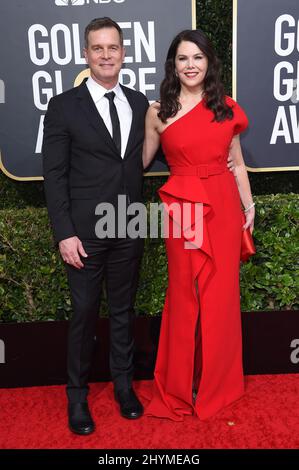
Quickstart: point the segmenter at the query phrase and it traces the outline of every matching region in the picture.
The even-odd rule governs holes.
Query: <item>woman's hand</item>
[[[245,230],[249,227],[250,227],[250,232],[252,233],[254,229],[254,228],[255,208],[253,206],[252,208],[245,212],[246,222],[243,226],[244,231]]]

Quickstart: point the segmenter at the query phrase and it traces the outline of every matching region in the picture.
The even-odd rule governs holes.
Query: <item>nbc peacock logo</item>
[[[85,0],[55,0],[55,4],[58,6],[66,6],[71,5],[78,6],[83,5],[85,4]],[[86,2],[89,3],[89,1]]]
[[[94,4],[99,4],[97,5],[104,4],[114,3],[118,4],[123,3],[126,1],[124,0],[55,0],[55,5],[60,6],[78,6]]]

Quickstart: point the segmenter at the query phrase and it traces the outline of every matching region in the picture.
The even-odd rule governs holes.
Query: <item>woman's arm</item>
[[[242,154],[239,135],[235,135],[233,139],[230,149],[230,153],[233,158],[235,170],[234,172],[236,179],[239,192],[241,200],[243,205],[246,218],[246,222],[243,228],[250,227],[251,232],[253,231],[254,225],[255,210],[250,185],[246,168]]]
[[[160,136],[157,127],[158,119],[157,115],[158,109],[158,103],[153,103],[148,109],[146,116],[145,123],[145,136],[143,148],[143,167],[146,168],[150,164],[154,157],[159,147],[160,143]]]

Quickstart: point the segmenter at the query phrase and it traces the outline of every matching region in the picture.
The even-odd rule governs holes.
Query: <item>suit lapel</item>
[[[133,94],[128,88],[121,85],[121,87],[129,103],[132,110],[132,122],[127,145],[126,150],[124,155],[124,159],[127,158],[127,157],[132,146],[134,144],[138,122],[138,108],[136,102],[136,100],[134,100]]]
[[[77,98],[78,98],[81,107],[87,119],[94,128],[99,134],[101,138],[105,140],[105,142],[117,157],[117,158],[121,158],[117,151],[116,147],[106,126],[98,111],[85,83],[86,79],[78,88]]]

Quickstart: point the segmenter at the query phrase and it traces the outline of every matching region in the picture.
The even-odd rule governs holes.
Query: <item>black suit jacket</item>
[[[95,215],[95,207],[100,202],[109,202],[116,206],[118,194],[126,194],[131,202],[141,202],[141,194],[143,173],[142,156],[142,148],[144,137],[144,124],[148,103],[146,97],[141,93],[122,86],[124,92],[132,109],[132,123],[126,151],[124,158],[120,156],[108,131],[93,101],[84,80],[79,87],[70,90],[54,97],[50,100],[44,122],[43,155],[43,171],[45,183],[45,191],[49,215],[53,229],[56,242],[75,235],[82,239],[96,239],[95,226],[97,219]]]

